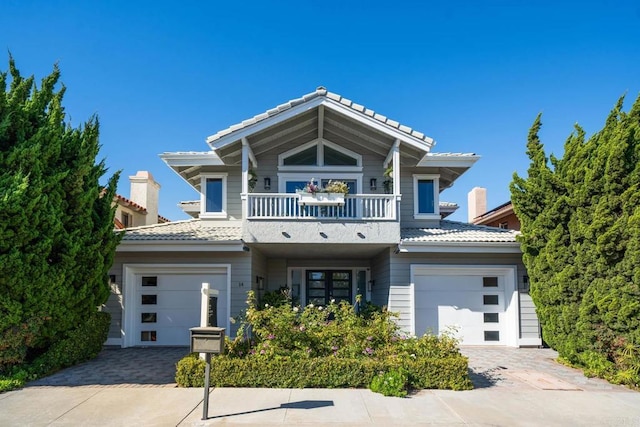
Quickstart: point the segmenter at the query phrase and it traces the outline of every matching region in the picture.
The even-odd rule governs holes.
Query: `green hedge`
[[[93,312],[89,316],[86,322],[70,332],[66,338],[55,343],[44,353],[40,356],[36,358],[30,366],[30,370],[39,376],[43,376],[67,367],[95,358],[100,352],[107,337],[110,325],[111,317],[109,313],[103,312]]]
[[[210,385],[220,387],[313,388],[367,388],[374,377],[380,372],[402,369],[408,373],[409,382],[408,386],[413,389],[425,389],[430,388],[460,390],[467,390],[473,388],[467,370],[468,366],[467,359],[461,355],[435,359],[401,359],[390,357],[383,359],[371,359],[367,358],[347,359],[332,357],[309,358],[305,359],[286,357],[271,358],[259,357],[242,359],[219,356],[212,358],[211,366]],[[202,387],[204,383],[204,374],[205,362],[192,353],[177,363],[176,383],[182,387]]]
[[[29,364],[14,368],[13,371],[4,376],[0,376],[0,392],[21,387],[24,383],[50,374],[67,367],[95,358],[100,352],[107,337],[111,318],[110,314],[103,312],[94,312],[89,315],[86,322],[70,332],[67,337],[55,343],[46,351]]]

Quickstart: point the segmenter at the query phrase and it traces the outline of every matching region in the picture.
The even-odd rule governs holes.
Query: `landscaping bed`
[[[431,335],[412,337],[402,333],[389,312],[367,305],[359,312],[345,302],[330,304],[324,307],[313,306],[293,307],[286,299],[280,304],[257,307],[254,297],[250,292],[246,314],[242,319],[237,336],[232,340],[227,337],[225,354],[214,356],[211,363],[210,382],[211,386],[245,387],[302,388],[306,387],[333,388],[369,387],[386,395],[403,396],[410,390],[431,388],[461,390],[472,389],[472,384],[468,376],[468,360],[459,353],[457,340],[449,336],[438,337]],[[205,362],[192,353],[177,363],[176,383],[183,387],[203,387]]]

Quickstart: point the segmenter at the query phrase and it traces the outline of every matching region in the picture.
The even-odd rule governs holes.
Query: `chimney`
[[[158,224],[158,202],[160,185],[155,181],[151,173],[147,171],[138,171],[135,176],[131,176],[129,177],[131,184],[130,195],[130,199],[134,202],[142,206],[147,210],[147,214],[145,218],[145,225]]]
[[[468,194],[468,222],[472,223],[475,218],[486,213],[487,209],[486,198],[486,189],[481,187],[474,187]]]

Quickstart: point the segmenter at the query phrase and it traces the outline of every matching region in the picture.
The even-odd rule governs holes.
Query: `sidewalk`
[[[549,349],[520,349],[497,347],[468,347],[460,349],[469,359],[470,374],[476,388],[470,391],[424,390],[404,399],[387,397],[362,389],[266,389],[220,388],[211,390],[209,404],[209,418],[202,422],[204,389],[177,388],[174,379],[175,363],[189,351],[185,348],[107,348],[95,359],[33,382],[21,390],[0,394],[0,427],[29,426],[198,426],[239,424],[247,426],[282,425],[349,426],[471,425],[480,426],[640,426],[640,393],[593,378],[587,378],[578,370],[558,364],[555,360],[557,353]]]
[[[632,391],[558,391],[527,389],[489,388],[460,392],[436,390],[420,392],[405,399],[385,397],[365,389],[237,389],[233,388],[213,389],[210,394],[209,420],[201,421],[203,389],[156,387],[83,386],[79,387],[30,387],[0,395],[0,426],[202,426],[226,424],[237,424],[259,426],[269,425],[360,426],[378,425],[382,426],[427,425],[570,426],[581,425],[604,426],[640,426],[640,394]]]

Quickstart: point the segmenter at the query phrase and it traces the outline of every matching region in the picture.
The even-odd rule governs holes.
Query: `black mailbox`
[[[195,327],[190,329],[191,337],[190,342],[191,348],[191,352],[213,354],[224,353],[225,328],[213,327]]]

